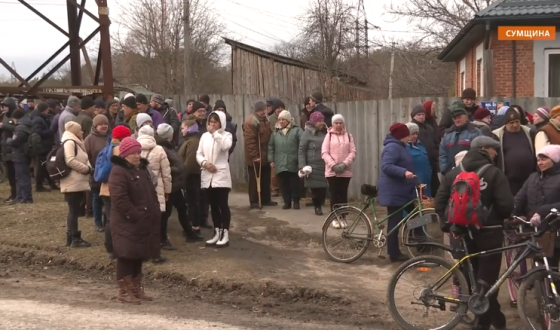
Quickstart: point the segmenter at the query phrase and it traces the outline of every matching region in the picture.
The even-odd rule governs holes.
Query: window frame
[[[544,69],[546,75],[545,79],[544,84],[545,97],[550,97],[549,94],[549,81],[550,71],[549,73],[550,67],[550,55],[555,54],[560,54],[560,48],[556,48],[558,49],[547,49],[544,51],[545,69],[545,71]]]

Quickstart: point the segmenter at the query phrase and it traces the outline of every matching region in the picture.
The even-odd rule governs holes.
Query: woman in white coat
[[[208,118],[207,132],[202,135],[196,155],[197,162],[201,165],[201,188],[205,190],[211,207],[211,211],[215,233],[214,237],[205,244],[221,247],[229,246],[229,228],[231,217],[228,201],[228,196],[232,186],[229,164],[228,160],[229,156],[229,150],[232,145],[232,135],[225,131],[226,125],[226,117],[225,113],[218,111],[213,111]]]
[[[141,157],[147,160],[149,163],[148,167],[152,174],[156,188],[159,205],[163,216],[166,209],[166,201],[172,189],[171,172],[170,162],[164,149],[156,143],[154,136],[154,130],[151,126],[147,125],[139,128],[137,141],[141,144],[142,148]],[[160,243],[161,222],[157,222],[152,229],[154,242],[151,243],[153,254],[159,256],[151,260],[155,263],[160,263],[167,260],[161,256],[161,241]]]

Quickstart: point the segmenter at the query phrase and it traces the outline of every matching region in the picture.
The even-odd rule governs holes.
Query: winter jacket
[[[142,158],[139,168],[135,168],[123,158],[116,156],[111,157],[112,167],[108,182],[111,193],[111,199],[110,226],[113,245],[113,253],[115,257],[136,260],[147,260],[152,258],[159,257],[159,249],[160,239],[159,235],[161,215],[157,194],[152,183],[151,174],[148,168],[148,162]]]
[[[15,121],[11,118],[13,111],[17,110],[17,105],[16,100],[12,98],[7,98],[9,99],[3,100],[4,104],[8,106],[9,110],[4,114],[2,121],[2,133],[0,141],[1,143],[2,161],[12,161],[12,147],[8,143],[8,139],[12,139],[14,133],[15,127]]]
[[[530,136],[531,135],[533,139],[533,143],[535,151],[538,152],[537,146],[536,143],[536,138],[537,134],[541,131],[542,128],[548,124],[549,120],[547,120],[535,125],[531,128]],[[544,146],[547,144],[543,145]]]
[[[41,137],[41,155],[45,156],[49,153],[52,148],[54,144],[54,135],[50,128],[50,116],[41,114],[38,110],[34,110],[31,114],[32,126],[32,131]]]
[[[438,156],[439,152],[438,143],[438,132],[434,131],[433,127],[426,122],[420,123],[412,118],[412,122],[418,125],[419,129],[418,138],[422,144],[427,153],[431,166],[437,169],[438,165]]]
[[[451,115],[451,109],[446,109],[448,110],[444,110],[442,117],[439,123],[439,131],[444,133],[450,128],[454,126],[453,119]],[[475,106],[469,108],[465,107],[466,112],[467,110],[468,117],[471,122],[474,120],[474,113],[479,109],[479,105],[473,105]],[[462,101],[455,101],[458,102],[462,103]]]
[[[101,182],[100,191],[100,196],[109,197],[110,195],[109,184],[106,182],[102,183]],[[112,139],[110,143],[117,144],[113,149],[112,152],[112,156],[119,156],[120,154],[119,143],[120,145],[120,140],[116,139]]]
[[[232,116],[225,112],[226,118],[226,129],[224,129],[232,135],[232,146],[229,151],[230,156],[232,154],[236,146],[237,142],[237,135],[236,137],[237,131],[237,124],[232,122]]]
[[[163,148],[166,154],[170,164],[172,185],[171,191],[174,192],[180,191],[180,190],[185,188],[185,168],[184,164],[180,158],[173,144],[167,140],[160,137],[156,135],[155,138],[157,144]]]
[[[529,127],[521,125],[521,128],[527,137],[531,150],[532,153],[535,153],[533,143],[532,144],[533,141],[530,133],[531,129]],[[502,127],[491,132],[499,139],[499,140],[502,146],[503,146],[503,137],[505,128],[503,125]],[[503,148],[499,148],[499,160],[496,162],[502,170],[503,171],[505,171],[505,165],[503,160],[504,158],[504,153]]]
[[[66,163],[71,170],[70,174],[66,177],[60,180],[60,187],[61,193],[91,191],[89,177],[93,172],[91,163],[89,162],[88,155],[84,146],[84,142],[71,132],[66,131],[62,134],[61,143],[63,143],[65,159]],[[67,139],[72,141],[64,143]]]
[[[170,164],[164,149],[160,146],[157,145],[154,137],[149,135],[140,135],[136,140],[141,144],[142,148],[141,157],[147,159],[149,169],[157,180],[156,190],[161,212],[165,212],[166,208],[165,194],[171,193],[172,186],[171,179],[171,169]]]
[[[173,129],[173,137],[172,144],[177,145],[180,132],[181,123],[175,109],[170,107],[166,104],[160,108],[156,110],[161,116],[163,122],[169,124]],[[157,127],[154,123],[154,126],[157,130]]]
[[[260,118],[253,113],[249,115],[242,128],[243,130],[245,153],[246,162],[247,166],[254,166],[253,160],[260,158],[261,165],[268,165],[270,161],[267,156],[268,146],[272,133],[271,128],[266,117]]]
[[[221,124],[221,128],[212,134],[209,132],[202,134],[196,156],[197,161],[201,168],[201,186],[203,189],[210,188],[232,188],[232,183],[230,169],[228,160],[229,158],[229,150],[232,145],[232,138],[231,133],[225,131],[226,123],[226,117],[224,113],[219,111],[213,111],[218,115]],[[216,173],[212,173],[203,168],[206,161],[214,165],[217,171]]]
[[[323,104],[322,103],[318,103],[309,113],[309,117],[310,117],[312,113],[318,111],[322,113],[324,117],[324,121],[326,125],[330,128],[332,125],[332,117],[334,116],[334,112]]]
[[[89,135],[93,126],[93,119],[90,115],[83,111],[80,111],[76,117],[74,121],[78,123],[82,128],[83,133],[84,131],[84,139]]]
[[[544,125],[536,135],[534,139],[535,141],[534,146],[536,152],[540,151],[544,146],[552,144],[560,144],[560,127],[556,124],[554,120],[549,120],[548,124]]]
[[[482,121],[475,120],[472,122],[475,127],[479,129],[484,136],[493,137],[492,134],[492,130],[491,130],[489,125]]]
[[[287,172],[298,173],[298,153],[301,135],[302,135],[302,130],[293,122],[285,134],[284,134],[282,129],[277,128],[273,133],[269,142],[268,150],[269,162],[275,162],[275,169],[276,173]]]
[[[514,211],[514,197],[511,192],[508,181],[504,173],[498,167],[494,166],[492,161],[488,153],[480,149],[474,149],[467,152],[461,163],[466,171],[476,172],[483,166],[487,164],[493,164],[483,174],[480,179],[481,189],[481,201],[484,206],[490,210],[486,225],[502,225],[504,219],[508,218]],[[435,210],[439,217],[442,228],[450,228],[446,222],[445,210],[446,210],[452,190],[452,186],[456,177],[461,171],[461,167],[456,167],[444,176],[435,198]]]
[[[25,152],[25,147],[28,143],[28,139],[32,133],[32,127],[33,123],[29,115],[25,115],[25,116],[18,120],[14,130],[14,137],[9,141],[12,151],[11,157],[13,162],[23,162],[28,163],[32,160]]]
[[[490,126],[491,130],[495,130],[500,128],[504,126],[504,115],[497,115],[493,117]]]
[[[59,144],[60,143],[59,126],[59,120],[61,112],[59,112],[53,117],[51,121],[50,126],[51,133],[53,133],[54,138],[54,142],[55,144]]]
[[[149,105],[146,113],[152,118],[152,120],[153,126],[155,131],[160,124],[165,122],[160,112],[155,110],[150,106]]]
[[[305,178],[305,188],[326,188],[328,185],[325,176],[325,163],[322,158],[321,151],[322,145],[326,135],[326,129],[317,130],[313,124],[307,122],[305,129],[300,138],[298,157],[298,168],[301,169],[306,166],[310,166],[312,168],[312,172]]]
[[[107,138],[107,134],[103,134],[99,132],[93,127],[90,134],[84,139],[84,146],[87,153],[90,164],[94,167],[96,163],[98,154],[106,147],[108,143]],[[90,184],[92,188],[100,188],[101,183],[98,183],[93,180],[93,173],[90,179],[91,180]]]
[[[325,177],[352,177],[352,165],[357,155],[357,153],[353,136],[344,129],[339,132],[331,127],[327,129],[327,133],[323,142],[321,150],[322,159],[325,161]],[[345,164],[346,168],[342,173],[336,174],[332,168],[333,166],[339,164]]]
[[[275,129],[275,127],[278,121],[278,115],[275,113],[271,114],[273,115],[268,116],[268,121],[272,131],[276,130]],[[305,126],[305,123],[304,124]]]
[[[79,113],[72,108],[67,106],[65,108],[60,114],[58,121],[58,133],[61,140],[62,142],[62,138],[64,131],[65,133],[65,124],[71,121],[75,121],[78,114]]]
[[[432,177],[432,170],[427,152],[424,146],[420,140],[415,144],[410,141],[407,145],[407,149],[413,160],[415,170],[414,174],[418,177],[418,179],[422,184],[426,184],[426,188],[423,190],[424,196],[432,197],[431,187]]]
[[[196,155],[200,141],[201,135],[199,132],[194,132],[192,133],[187,133],[184,141],[179,150],[179,155],[182,160],[184,164],[186,176],[193,175],[201,175],[201,170],[196,158]]]
[[[454,167],[454,158],[457,153],[464,150],[470,150],[470,145],[473,139],[483,134],[477,127],[470,122],[461,127],[453,126],[447,129],[440,145],[439,152],[439,166],[440,170],[444,175]]]
[[[381,156],[381,169],[379,177],[378,186],[379,196],[378,201],[381,206],[393,206],[398,207],[406,205],[416,197],[415,186],[415,179],[408,179],[404,176],[406,171],[416,173],[413,158],[407,150],[406,145],[388,133],[383,143],[384,147]]]

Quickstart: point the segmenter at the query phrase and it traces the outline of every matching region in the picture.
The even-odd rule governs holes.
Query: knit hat
[[[132,93],[128,93],[124,96],[123,100],[130,97],[134,97],[136,96]]]
[[[477,120],[481,120],[489,116],[491,116],[491,114],[489,110],[485,108],[478,108],[474,114],[474,119]]]
[[[99,98],[95,100],[95,107],[97,108],[101,108],[105,109],[105,103],[101,98],[100,100]]]
[[[111,107],[113,104],[118,103],[118,101],[114,99],[109,99],[106,104],[106,107],[107,109]]]
[[[82,127],[79,123],[72,121],[69,122],[64,125],[65,131],[68,131],[76,135],[80,132],[82,132]]]
[[[543,118],[544,119],[550,119],[551,117],[550,110],[546,107],[538,107],[540,108],[536,109],[535,113],[539,115],[539,117]]]
[[[170,107],[174,107],[174,100],[170,98],[166,99],[165,99],[164,103],[165,103]]]
[[[500,147],[500,142],[497,141],[491,137],[485,136],[479,136],[475,138],[474,138],[471,143],[471,149],[478,149],[486,147],[494,148],[496,149]]]
[[[141,136],[154,136],[154,129],[150,126],[144,126],[139,130],[138,134],[139,138]]]
[[[215,103],[215,105],[213,109],[215,111],[219,109],[220,108],[224,109],[223,110],[223,111],[227,111],[225,103],[223,100],[217,100]]]
[[[47,110],[48,110],[49,107],[48,107],[47,103],[39,103],[37,106],[38,113],[39,112],[43,112]]]
[[[557,118],[555,117],[560,116],[560,105],[558,105],[554,107],[550,110],[550,114],[551,118]]]
[[[165,100],[164,99],[162,95],[160,94],[153,94],[150,101],[157,102],[155,103],[163,104]]]
[[[331,120],[333,124],[338,121],[340,121],[344,124],[345,124],[345,120],[343,116],[340,114],[335,114],[332,118],[332,120]]]
[[[292,116],[290,112],[286,110],[282,110],[278,116],[278,119],[286,119],[289,123],[292,119]]]
[[[504,117],[504,124],[508,124],[510,122],[517,120],[521,120],[521,117],[518,111],[514,108],[510,108],[505,112]]]
[[[539,150],[537,154],[539,156],[545,156],[545,157],[550,159],[555,163],[559,163],[560,161],[560,145],[547,145]]]
[[[257,112],[265,110],[267,106],[265,102],[261,101],[257,101],[254,105],[254,109],[253,107],[254,112]]]
[[[108,119],[105,115],[99,114],[94,117],[92,121],[93,121],[93,123],[92,127],[94,127],[94,128],[100,125],[108,125]]]
[[[60,104],[59,102],[53,99],[49,99],[46,103],[47,104],[49,108],[53,109]]]
[[[318,111],[316,111],[311,114],[309,119],[310,123],[315,124],[319,122],[320,122],[324,121],[324,115],[320,112]]]
[[[140,93],[136,95],[135,100],[136,103],[147,104],[149,103],[147,97],[143,94]]]
[[[119,149],[119,156],[123,158],[127,157],[129,155],[136,153],[141,153],[142,149],[141,145],[137,140],[130,136],[125,138],[120,142]]]
[[[465,89],[464,89],[461,95],[461,99],[476,99],[476,91],[472,88],[467,88]]]
[[[116,139],[121,140],[131,135],[131,133],[130,129],[122,125],[117,125],[119,126],[114,127],[112,131],[112,138]]]
[[[93,99],[89,97],[83,97],[80,102],[81,108],[82,109],[88,109],[95,106],[95,103]]]
[[[284,103],[280,100],[279,99],[275,99],[271,106],[272,107],[271,109],[272,111],[276,111],[279,108],[285,109],[286,108]]]
[[[174,131],[171,125],[170,125],[166,123],[161,123],[157,128],[157,135],[164,139],[168,139],[168,138],[173,136]]]
[[[404,124],[400,123],[395,123],[391,125],[389,129],[390,135],[399,140],[407,137],[410,136],[410,132],[408,127]]]
[[[408,128],[411,135],[419,132],[419,126],[415,123],[407,123],[406,125]]]
[[[136,109],[137,105],[136,106],[137,101],[133,96],[132,97],[128,97],[123,100],[122,103],[124,105],[133,109]]]
[[[136,119],[136,123],[139,128],[143,126],[145,123],[149,121],[152,122],[152,119],[148,114],[144,113],[138,113]]]
[[[455,101],[457,102],[453,102],[450,109],[452,118],[453,118],[459,115],[468,115],[468,114],[462,101]]]
[[[317,103],[322,103],[323,99],[323,97],[322,93],[318,92],[315,92],[311,94],[310,98],[316,102]]]
[[[426,114],[426,111],[423,105],[415,105],[411,112],[411,118],[415,118],[413,117],[417,115],[422,113]]]
[[[498,109],[497,115],[505,115],[506,112],[509,108],[509,106],[502,106],[502,107]]]
[[[274,98],[276,97],[272,97],[266,100],[266,106],[272,106],[274,103],[275,102],[279,100],[280,99]]]
[[[205,108],[204,104],[198,101],[197,101],[193,103],[192,109],[192,113],[193,113],[200,109],[205,109]]]
[[[425,110],[426,116],[430,117],[432,114],[432,109],[433,101],[429,100],[425,102],[424,101],[423,106]]]

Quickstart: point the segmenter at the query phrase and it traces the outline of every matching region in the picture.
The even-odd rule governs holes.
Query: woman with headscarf
[[[336,204],[348,204],[348,187],[353,174],[352,171],[352,165],[357,155],[356,148],[353,137],[346,129],[344,116],[337,114],[332,117],[332,126],[327,129],[327,134],[323,142],[321,152],[322,158],[325,163],[325,176],[328,182],[329,188],[331,207],[332,212]],[[345,219],[341,218],[332,222],[333,228],[346,228],[347,224]]]
[[[290,209],[293,205],[293,209],[300,209],[300,180],[298,174],[298,152],[302,131],[295,123],[289,111],[283,109],[278,116],[278,120],[273,133],[269,141],[268,150],[268,156],[271,161],[270,166],[275,169],[280,185],[280,190],[284,203],[282,209]]]
[[[407,123],[406,125],[408,128],[410,133],[409,140],[406,147],[409,153],[412,157],[414,164],[415,174],[420,182],[427,185],[426,186],[423,191],[423,194],[428,197],[433,197],[432,194],[431,184],[432,180],[432,171],[426,149],[418,137],[419,129],[418,125],[414,123]]]
[[[119,145],[120,156],[112,156],[111,161],[113,165],[108,183],[111,194],[111,219],[110,224],[112,235],[114,255],[117,259],[116,266],[116,276],[118,284],[118,300],[124,303],[140,304],[142,300],[154,300],[144,293],[142,270],[143,262],[154,257],[152,245],[153,228],[155,222],[158,226],[161,215],[157,194],[153,182],[153,174],[148,167],[148,161],[141,157],[142,147],[138,141],[131,137],[125,137]]]

